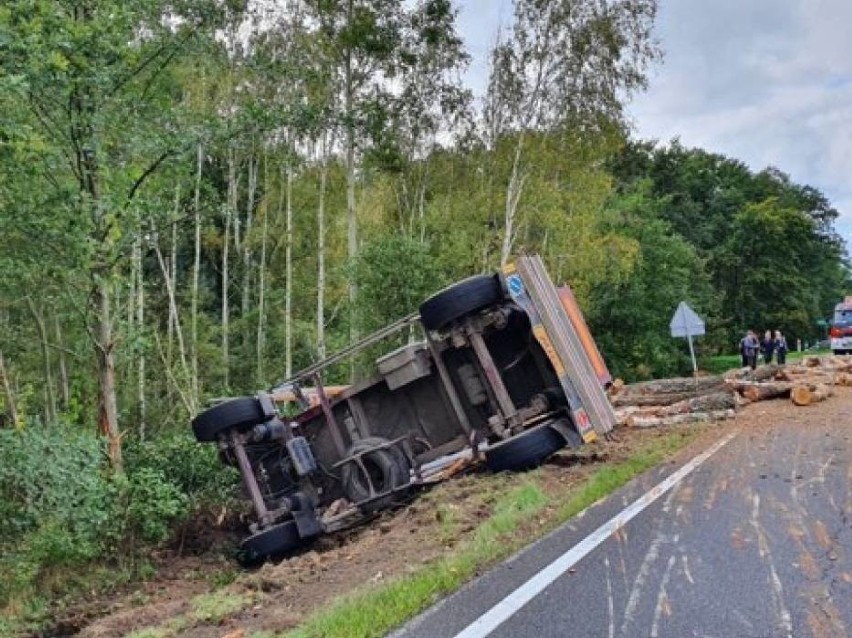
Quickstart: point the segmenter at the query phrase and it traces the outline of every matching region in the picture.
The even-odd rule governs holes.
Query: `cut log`
[[[817,384],[815,385],[797,385],[792,388],[790,397],[793,403],[798,406],[807,406],[826,399],[832,394],[831,388],[824,384]]]
[[[770,365],[761,366],[753,370],[747,368],[733,369],[724,374],[724,381],[729,382],[735,380],[762,381],[773,378],[784,367],[777,364],[768,364]]]
[[[625,386],[624,380],[620,378],[616,378],[611,385],[607,390],[607,394],[611,397],[616,395],[620,393]]]
[[[706,412],[697,412],[658,417],[648,416],[644,416],[636,414],[630,416],[627,421],[627,425],[631,427],[655,427],[707,422],[732,418],[735,416],[734,409],[724,410]]]
[[[835,379],[835,384],[846,387],[852,387],[852,376],[848,373],[842,372],[838,373]]]
[[[635,395],[687,393],[698,394],[704,394],[723,385],[724,379],[718,376],[709,376],[696,378],[689,377],[655,380],[627,385],[623,389],[621,393]]]
[[[742,396],[752,402],[781,397],[785,398],[789,396],[792,388],[792,384],[788,382],[774,382],[770,383],[758,383],[747,386],[742,389]]]
[[[734,397],[734,393],[730,391],[724,391],[692,398],[661,408],[657,412],[658,416],[668,416],[679,414],[714,411],[720,410],[735,409],[737,405]]]
[[[656,407],[667,406],[703,395],[703,393],[687,392],[674,393],[652,394],[645,395],[623,392],[613,397],[609,397],[614,408],[630,406],[647,407]],[[723,385],[718,389],[724,389]]]

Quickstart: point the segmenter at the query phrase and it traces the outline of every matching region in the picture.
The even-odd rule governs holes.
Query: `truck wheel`
[[[427,330],[439,330],[450,323],[477,311],[481,310],[502,300],[503,294],[500,282],[496,275],[478,275],[464,280],[437,293],[422,303],[420,307],[421,322]]]
[[[266,421],[258,400],[254,397],[242,397],[218,404],[196,416],[192,421],[192,426],[196,439],[200,442],[212,442],[217,440],[219,435],[233,429],[243,431]]]
[[[543,426],[517,435],[485,451],[486,464],[491,472],[528,470],[538,466],[551,455],[566,445],[564,438],[556,431],[548,426]]]
[[[342,467],[341,479],[347,499],[364,511],[370,513],[390,507],[404,495],[401,491],[391,492],[409,483],[409,463],[401,452],[392,448],[371,449],[388,441],[377,437],[371,437],[356,443],[349,449],[348,456],[363,452],[360,465],[354,462],[347,463]],[[362,505],[358,504],[371,498],[370,481],[376,494],[388,493],[381,497]],[[364,473],[364,469],[369,475],[369,481]]]
[[[244,539],[239,546],[238,559],[239,563],[246,567],[256,566],[271,558],[280,557],[292,552],[307,543],[308,539],[301,538],[295,521],[290,520],[260,531]]]

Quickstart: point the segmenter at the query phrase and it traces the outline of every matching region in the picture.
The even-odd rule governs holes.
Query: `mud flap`
[[[583,440],[568,418],[554,420],[549,426],[550,427],[563,437],[568,447],[575,448],[583,445]]]

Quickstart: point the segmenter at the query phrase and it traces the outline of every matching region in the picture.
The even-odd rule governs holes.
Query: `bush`
[[[161,473],[168,482],[178,487],[193,503],[227,500],[232,495],[239,480],[239,474],[221,463],[218,458],[215,445],[199,445],[189,433],[173,433],[142,442],[135,440],[129,441],[125,448],[125,463],[128,474],[133,475],[144,470],[150,470]]]
[[[128,455],[127,473],[114,475],[105,471],[105,457],[102,438],[66,427],[54,426],[20,431],[0,430],[0,572],[13,577],[0,579],[0,607],[6,606],[10,600],[24,598],[38,592],[44,574],[103,558],[113,562],[132,563],[136,553],[143,545],[160,544],[169,537],[171,526],[189,512],[190,497],[209,489],[225,491],[234,479],[216,462],[215,452],[176,437],[161,443],[142,446]]]

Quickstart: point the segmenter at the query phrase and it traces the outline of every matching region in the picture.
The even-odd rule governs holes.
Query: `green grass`
[[[553,503],[537,483],[538,477],[534,472],[527,481],[497,499],[493,514],[475,530],[473,536],[459,547],[455,554],[441,558],[407,575],[377,587],[359,590],[310,616],[304,625],[286,634],[286,638],[378,638],[417,614],[441,597],[457,589],[484,568],[508,556],[524,545],[545,533],[623,485],[638,474],[654,466],[667,456],[685,445],[695,437],[695,431],[683,431],[655,440],[653,449],[643,449],[624,462],[598,469],[579,488]],[[548,524],[520,537],[516,533],[548,505],[555,506],[555,514],[549,516]]]
[[[700,358],[699,363],[699,369],[712,374],[721,374],[729,370],[741,367],[741,359],[740,355],[721,355],[717,356]],[[832,351],[825,349],[800,352],[790,352],[787,356],[787,362],[793,362],[808,356],[815,356],[831,354]]]
[[[192,600],[192,617],[197,621],[216,624],[253,603],[253,598],[245,594],[227,592],[226,590],[219,590],[211,593],[199,595]]]

